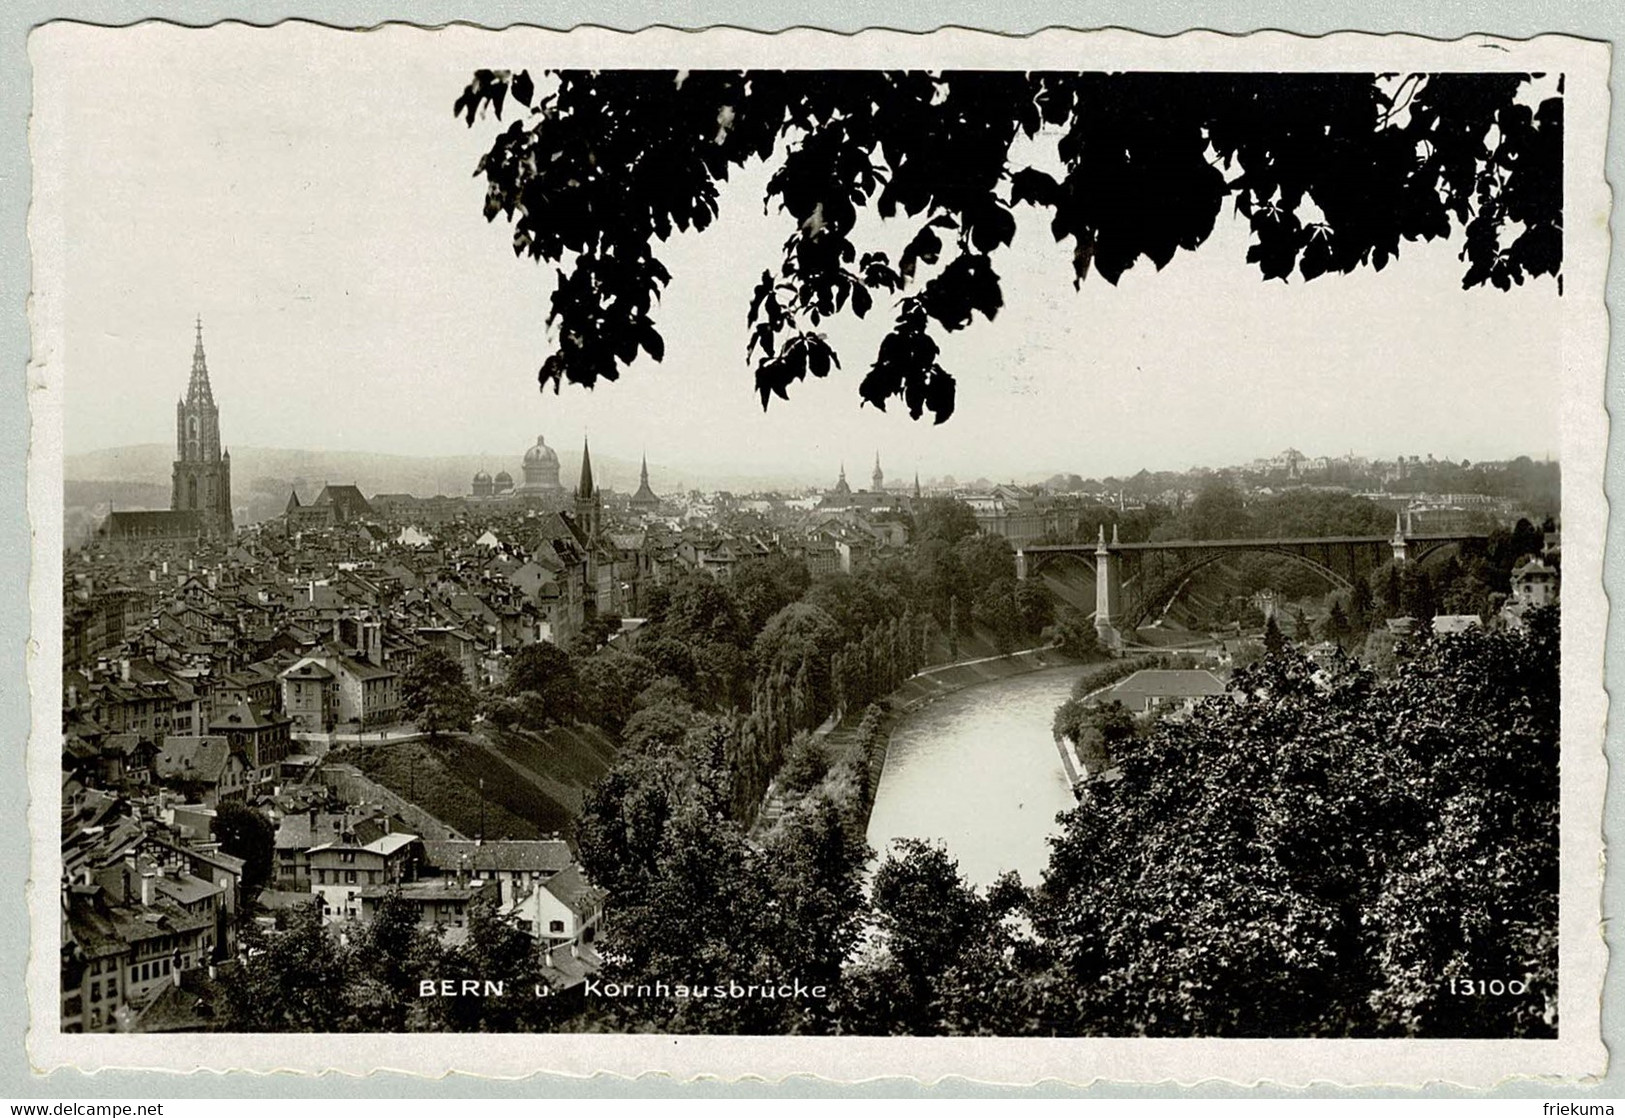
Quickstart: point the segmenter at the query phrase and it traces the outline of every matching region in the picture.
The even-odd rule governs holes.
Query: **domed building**
[[[472,482],[472,496],[476,498],[490,498],[493,493],[493,480],[490,474],[483,469],[476,472]]]
[[[507,496],[514,490],[514,479],[505,469],[496,474],[493,483],[493,491],[495,496]]]
[[[515,492],[521,496],[553,496],[561,493],[563,489],[560,480],[560,465],[557,453],[546,445],[544,437],[538,436],[536,444],[525,452],[522,467],[524,481]]]

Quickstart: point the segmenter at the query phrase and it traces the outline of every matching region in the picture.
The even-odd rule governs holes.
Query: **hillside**
[[[231,445],[234,501],[250,508],[250,520],[281,513],[290,487],[297,486],[302,498],[311,499],[324,483],[356,484],[368,497],[378,493],[407,493],[418,496],[467,495],[475,471],[506,471],[521,480],[523,445],[485,454],[430,457],[339,450],[317,451]],[[163,488],[156,507],[166,507],[174,446],[164,443],[146,443],[64,456],[64,480],[74,486],[68,504],[87,506],[118,498],[110,485],[144,484]],[[798,487],[809,483],[788,473],[749,475],[720,466],[690,463],[679,469],[658,461],[650,461],[650,482],[657,492],[666,493],[694,488],[745,491],[778,487]],[[603,453],[593,447],[593,474],[601,486],[630,493],[638,486],[641,462]],[[550,443],[560,455],[562,485],[575,485],[581,448]]]
[[[572,837],[584,793],[609,770],[615,758],[615,745],[594,727],[554,727],[543,733],[484,730],[476,734],[456,735],[439,742],[373,743],[345,749],[335,756],[402,796],[412,799],[432,815],[469,836],[481,833],[481,797],[484,801],[484,835],[490,838],[535,838],[555,834]]]

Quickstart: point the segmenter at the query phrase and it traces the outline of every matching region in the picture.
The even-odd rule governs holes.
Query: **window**
[[[90,997],[92,1001],[99,1001],[101,997],[101,984],[99,980],[91,982],[90,989]]]
[[[562,934],[565,930],[565,925],[563,920],[552,920],[549,924],[549,932],[552,934]]]
[[[355,884],[357,881],[357,871],[353,870],[348,870],[345,874],[345,884]]]

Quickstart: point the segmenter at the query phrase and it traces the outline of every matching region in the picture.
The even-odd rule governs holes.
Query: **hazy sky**
[[[509,470],[538,433],[570,452],[587,431],[599,452],[692,471],[833,474],[843,459],[855,482],[866,478],[876,449],[891,475],[1012,477],[1063,470],[1089,475],[1239,462],[1294,446],[1305,452],[1488,458],[1558,451],[1554,381],[1561,357],[1555,284],[1462,293],[1456,245],[1407,245],[1385,272],[1266,286],[1243,260],[1249,231],[1226,211],[1209,243],[1158,273],[1143,260],[1115,288],[1096,277],[1073,292],[1069,253],[1024,209],[1014,245],[995,258],[1007,295],[999,319],[944,337],[943,364],[959,378],[959,412],[941,427],[860,406],[856,388],[891,317],[880,300],[867,323],[831,327],[844,368],[761,411],[744,356],[746,310],[756,276],[776,266],[789,219],[761,213],[765,174],[757,167],[726,188],[719,222],[660,250],[674,278],[657,313],[666,362],[639,361],[614,385],[539,394],[534,373],[550,349],[543,321],[553,270],[512,256],[509,226],[482,219],[483,183],[470,175],[498,124],[463,125],[450,108],[475,66],[537,66],[490,32],[338,32],[307,25],[189,30],[150,24],[122,31],[81,30],[34,45],[38,89],[69,91],[61,135],[40,138],[39,183],[65,197],[66,451],[172,439],[174,402],[187,386],[194,314],[200,314],[226,444],[427,454],[482,453]]]

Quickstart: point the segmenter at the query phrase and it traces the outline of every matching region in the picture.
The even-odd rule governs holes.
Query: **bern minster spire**
[[[206,404],[212,406],[214,402],[206,362],[201,329],[201,316],[197,316],[195,325],[196,333],[192,367],[186,402],[191,405]]]
[[[176,403],[176,454],[172,469],[171,511],[194,514],[204,534],[218,538],[232,535],[233,506],[231,496],[230,455],[222,448],[219,427],[219,410],[213,397],[202,339],[201,316],[195,320],[195,343],[189,382],[185,398]]]

